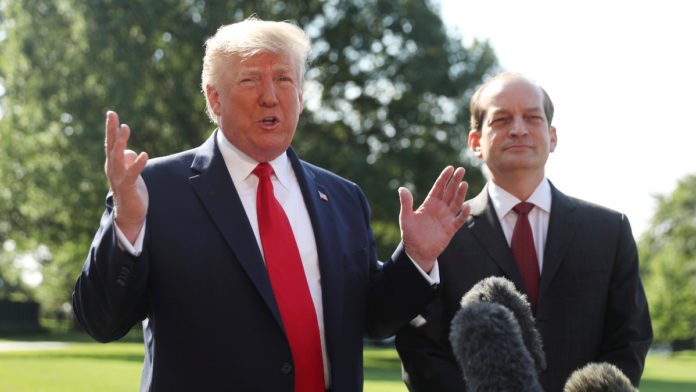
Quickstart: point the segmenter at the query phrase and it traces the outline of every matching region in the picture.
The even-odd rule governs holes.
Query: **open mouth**
[[[278,123],[279,123],[279,119],[277,117],[273,116],[268,116],[270,117],[265,117],[260,121],[263,125],[268,126],[272,126]]]

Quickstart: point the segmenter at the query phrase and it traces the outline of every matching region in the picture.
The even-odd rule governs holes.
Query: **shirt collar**
[[[216,135],[217,144],[233,182],[236,187],[250,176],[253,176],[252,172],[259,163],[240,150],[227,140],[219,128]],[[274,174],[283,188],[289,189],[290,181],[292,174],[289,159],[288,161],[287,154],[284,153],[268,163],[273,167]]]
[[[489,196],[497,214],[499,221],[517,204],[522,201],[503,189],[492,181],[490,181],[488,185],[488,190]],[[550,214],[551,204],[551,189],[548,179],[544,178],[537,186],[533,193],[526,201],[532,203],[537,207]]]

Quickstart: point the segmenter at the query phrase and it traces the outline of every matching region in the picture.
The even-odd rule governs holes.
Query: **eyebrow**
[[[503,108],[494,108],[484,112],[482,119],[485,119],[485,124],[490,124],[494,120],[496,116],[506,116],[510,115],[510,110]],[[531,113],[536,114],[543,114],[545,118],[545,112],[543,108],[539,107],[530,107],[523,109],[523,115]]]
[[[541,107],[530,107],[523,110],[526,112],[536,112],[543,113],[544,111],[545,110]]]
[[[500,115],[509,115],[510,111],[506,109],[502,108],[491,108],[493,109],[489,109],[487,113],[487,117],[490,118]]]

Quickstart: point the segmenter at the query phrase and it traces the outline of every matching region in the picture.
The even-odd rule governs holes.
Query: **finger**
[[[466,173],[466,172],[465,168],[461,167],[458,167],[455,171],[453,175],[453,182],[458,183],[460,183],[463,179]]]
[[[117,113],[111,111],[107,111],[106,115],[105,134],[105,153],[107,160],[113,146],[116,136],[119,121]]]
[[[138,155],[135,151],[128,149],[127,148],[124,152],[124,163],[126,167],[127,168],[128,168],[133,165],[133,164],[138,157]]]
[[[127,174],[129,181],[135,181],[137,177],[141,174],[148,160],[148,154],[142,151],[133,161],[128,169]]]
[[[462,167],[458,167],[454,172],[450,180],[447,184],[443,193],[442,199],[446,204],[450,204],[455,194],[458,190],[463,178],[466,170]]]
[[[468,191],[468,182],[463,181],[458,184],[456,192],[451,203],[449,204],[451,209],[454,211],[459,211],[464,202],[466,195]]]
[[[470,215],[470,205],[466,204],[467,205],[464,205],[459,213],[455,218],[453,222],[454,227],[455,231],[462,227],[463,225],[467,220]]]
[[[115,141],[110,152],[109,158],[114,170],[118,172],[125,169],[124,155],[126,148],[127,142],[129,138],[130,134],[130,129],[127,124],[122,124],[117,129]]]
[[[453,166],[446,166],[442,171],[437,179],[433,185],[427,197],[432,197],[441,198],[444,189],[447,184],[452,176],[452,173],[454,169]]]
[[[400,208],[399,219],[402,223],[402,219],[409,215],[413,212],[413,197],[411,193],[407,188],[403,187],[399,187],[398,192],[400,200]]]

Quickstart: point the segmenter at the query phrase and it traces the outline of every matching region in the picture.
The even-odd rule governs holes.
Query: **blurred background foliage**
[[[446,30],[435,6],[426,0],[232,1],[174,0],[143,1],[89,0],[0,0],[0,245],[0,298],[40,301],[45,314],[64,309],[98,223],[107,187],[103,171],[103,128],[105,111],[113,108],[134,131],[129,146],[155,157],[198,146],[215,129],[206,116],[204,98],[200,90],[200,74],[204,40],[221,26],[255,14],[262,19],[292,21],[306,30],[313,41],[314,52],[305,90],[305,110],[293,145],[303,159],[327,168],[362,185],[373,209],[373,221],[381,259],[387,258],[399,239],[397,186],[405,185],[413,190],[419,203],[445,164],[465,164],[473,193],[482,186],[481,172],[472,166],[466,154],[469,95],[486,75],[497,71],[496,58],[487,42],[476,42],[464,48],[460,37]]]
[[[657,195],[657,207],[649,229],[642,237],[639,243],[639,250],[641,261],[641,270],[648,297],[657,344],[669,345],[674,349],[693,349],[696,341],[696,173],[681,179],[675,190],[669,195]]]

